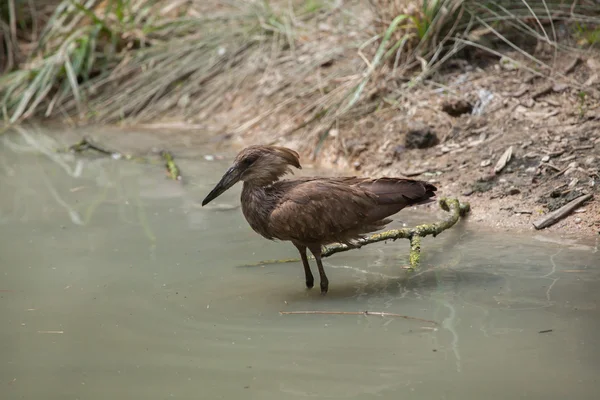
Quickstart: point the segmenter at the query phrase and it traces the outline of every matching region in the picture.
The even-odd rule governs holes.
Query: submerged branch
[[[363,315],[367,316],[372,315],[372,316],[391,317],[404,318],[402,319],[414,320],[438,325],[437,321],[430,320],[404,315],[394,313],[382,312],[364,311],[360,312],[350,311],[280,311],[280,315],[308,314],[331,315]]]
[[[351,250],[356,249],[368,244],[389,240],[406,239],[410,239],[410,268],[414,270],[418,268],[420,264],[421,241],[422,237],[431,236],[435,237],[444,231],[450,228],[457,223],[460,218],[465,216],[470,210],[470,203],[460,203],[459,200],[451,198],[440,198],[439,203],[440,207],[445,211],[449,212],[448,217],[438,222],[430,224],[422,224],[412,228],[407,228],[390,230],[375,234],[369,236],[358,240],[354,246],[350,246],[345,244],[335,244],[328,246],[324,246],[322,253],[323,258],[328,257],[334,254]],[[294,259],[266,260],[251,264],[246,264],[242,266],[259,266],[271,264],[276,264],[302,261],[300,259],[292,258]]]

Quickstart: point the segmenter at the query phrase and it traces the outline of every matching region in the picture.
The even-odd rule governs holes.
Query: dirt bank
[[[237,146],[265,142],[285,145],[301,150],[305,162],[336,169],[341,174],[406,176],[436,183],[442,196],[456,196],[473,204],[472,222],[503,230],[520,231],[534,230],[532,223],[543,215],[559,208],[574,198],[589,193],[596,196],[566,218],[546,229],[559,234],[596,235],[600,232],[599,180],[600,162],[600,104],[598,94],[597,59],[584,57],[575,63],[572,58],[557,59],[557,69],[566,72],[565,76],[588,87],[589,91],[582,91],[556,81],[540,78],[495,63],[479,68],[463,63],[437,77],[436,85],[425,85],[402,102],[341,124],[330,130],[328,135],[320,144],[307,143],[307,130],[300,129],[291,134],[281,135],[278,126],[290,118],[289,110],[282,110],[241,135],[234,135],[230,139]],[[233,109],[214,117],[234,121]],[[498,164],[508,150],[512,154],[502,169]]]

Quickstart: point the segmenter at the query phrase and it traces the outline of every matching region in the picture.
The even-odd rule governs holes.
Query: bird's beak
[[[219,196],[231,187],[240,180],[243,171],[236,165],[234,165],[228,169],[221,179],[213,189],[206,197],[202,202],[202,206],[204,206]]]

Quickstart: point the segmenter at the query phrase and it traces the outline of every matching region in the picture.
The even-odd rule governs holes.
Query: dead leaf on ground
[[[494,173],[496,174],[502,171],[511,159],[512,158],[513,146],[510,146],[502,155],[494,168]]]

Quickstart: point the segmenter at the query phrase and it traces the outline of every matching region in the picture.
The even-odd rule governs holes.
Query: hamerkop
[[[310,250],[315,257],[319,272],[321,293],[325,294],[328,290],[328,280],[321,261],[321,246],[332,243],[343,243],[353,246],[352,242],[366,234],[381,229],[391,221],[388,217],[409,206],[431,202],[437,188],[430,183],[410,179],[386,177],[376,179],[353,177],[303,177],[291,180],[278,180],[291,170],[290,166],[301,169],[298,153],[285,147],[256,145],[245,148],[237,155],[232,165],[213,189],[202,202],[204,206],[241,180],[243,184],[241,202],[243,214],[253,230],[269,240],[291,241],[299,251],[304,268],[307,288],[313,288],[314,280],[307,257],[306,248]]]

